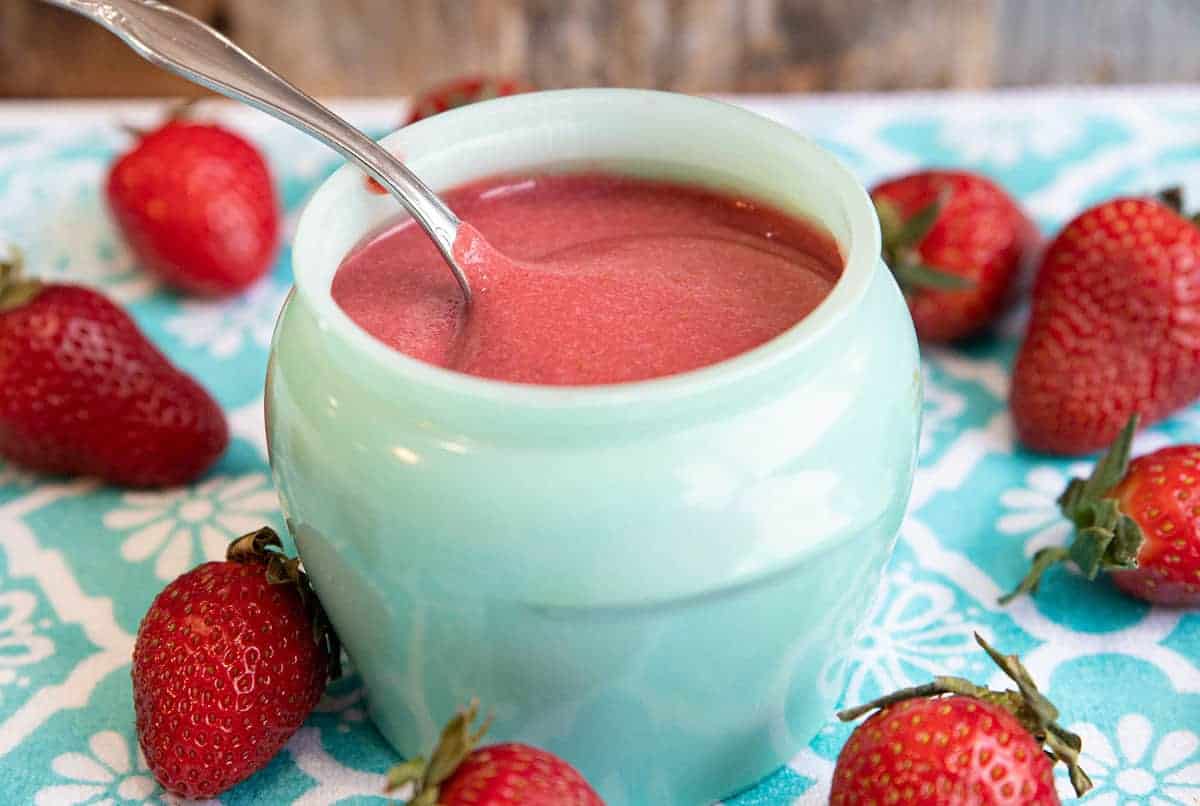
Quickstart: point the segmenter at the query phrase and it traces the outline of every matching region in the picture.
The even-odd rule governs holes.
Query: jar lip
[[[344,253],[334,262],[319,259],[312,247],[322,238],[327,216],[354,194],[363,194],[363,173],[354,165],[344,165],[323,183],[309,199],[297,222],[293,248],[296,289],[315,315],[320,330],[341,340],[373,368],[429,392],[517,407],[536,409],[602,408],[673,402],[741,384],[804,351],[861,302],[880,258],[880,229],[869,195],[850,171],[833,155],[793,129],[722,101],[661,91],[624,89],[576,89],[537,92],[494,99],[444,112],[394,132],[379,141],[395,153],[410,155],[407,160],[419,176],[422,159],[454,142],[456,132],[478,128],[505,113],[541,120],[571,115],[577,106],[604,106],[619,116],[619,106],[653,109],[655,115],[671,119],[673,112],[719,116],[756,136],[787,143],[837,205],[845,221],[846,237],[838,240],[844,259],[843,272],[828,295],[805,317],[778,336],[733,358],[683,373],[634,382],[584,386],[558,386],[525,384],[482,378],[431,365],[394,350],[365,331],[337,305],[329,289]],[[357,237],[367,235],[368,226]]]

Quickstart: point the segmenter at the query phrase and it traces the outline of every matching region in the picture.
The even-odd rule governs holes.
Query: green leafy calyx
[[[1069,548],[1053,547],[1042,549],[1035,553],[1030,571],[1015,590],[1000,599],[1003,605],[1024,593],[1035,593],[1045,572],[1056,564],[1069,560],[1073,561],[1090,581],[1102,571],[1132,569],[1137,567],[1137,555],[1143,541],[1143,534],[1137,523],[1120,509],[1119,503],[1108,495],[1124,478],[1128,470],[1132,442],[1139,420],[1136,414],[1129,419],[1117,438],[1097,464],[1088,479],[1073,479],[1058,500],[1061,511],[1076,527],[1075,536]]]
[[[385,793],[409,784],[414,784],[413,794],[407,802],[409,806],[437,806],[441,785],[450,778],[461,764],[476,748],[490,726],[492,717],[487,718],[477,730],[472,730],[472,726],[478,716],[479,700],[472,700],[466,707],[458,712],[444,728],[439,741],[428,761],[420,757],[403,762],[395,766],[388,772]]]
[[[884,199],[878,199],[874,201],[881,228],[883,257],[905,294],[912,294],[922,289],[949,291],[963,290],[973,287],[974,283],[969,279],[924,263],[919,251],[922,242],[937,221],[945,205],[944,194],[940,196],[906,219],[894,204]]]
[[[14,247],[9,247],[10,256],[6,258],[0,258],[0,313],[18,308],[28,303],[39,294],[43,286],[39,280],[23,277],[23,255]]]
[[[1176,213],[1186,218],[1196,226],[1200,226],[1200,212],[1196,213],[1188,214],[1185,208],[1183,187],[1179,186],[1172,186],[1164,189],[1156,195],[1158,201],[1168,207]]]

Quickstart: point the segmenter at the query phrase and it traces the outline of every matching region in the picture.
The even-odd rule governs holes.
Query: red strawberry
[[[1019,438],[1029,449],[1056,454],[1080,454],[1099,450],[1113,441],[1129,416],[1140,413],[1143,423],[1151,424],[1200,396],[1200,229],[1165,203],[1147,198],[1117,198],[1090,209],[1066,225],[1047,250],[1034,285],[1031,321],[1015,364],[1010,404]]]
[[[328,675],[338,673],[339,646],[297,560],[285,560],[278,536],[267,527],[232,542],[225,561],[205,563],[174,580],[153,601],[139,628],[133,655],[132,679],[138,739],[150,769],[165,789],[188,798],[212,798],[265,766],[307,717],[323,693]]]
[[[476,748],[490,723],[490,718],[473,734],[470,727],[477,717],[478,703],[474,702],[457,714],[444,729],[439,743],[428,762],[421,758],[399,764],[388,773],[387,792],[413,782],[415,789],[408,806],[603,806],[603,801],[572,766],[549,752],[523,744],[508,743]]]
[[[1063,512],[1078,528],[1070,548],[1050,547],[1036,552],[1032,570],[1017,590],[1000,600],[1005,603],[1021,593],[1036,591],[1043,572],[1056,563],[1071,560],[1092,580],[1103,570],[1111,573],[1113,583],[1130,595],[1159,605],[1200,608],[1200,444],[1169,446],[1129,462],[1130,449],[1137,422],[1136,415],[1130,419],[1112,446],[1096,465],[1089,480],[1073,479],[1058,501]]]
[[[478,76],[459,78],[437,86],[422,93],[414,99],[407,123],[409,124],[444,111],[479,101],[531,91],[531,86],[519,80]]]
[[[448,110],[480,101],[532,91],[533,87],[519,80],[471,76],[456,79],[424,92],[414,98],[406,125]],[[367,190],[378,195],[385,195],[389,192],[373,177],[367,176],[365,182]]]
[[[203,474],[222,455],[230,437],[222,410],[201,386],[173,366],[145,337],[126,313],[96,291],[81,287],[20,279],[18,262],[0,264],[0,454],[16,463],[45,473],[95,475],[115,484],[133,487],[173,486],[188,483]]]
[[[107,179],[108,205],[127,242],[143,266],[182,291],[209,296],[229,295],[248,287],[270,268],[279,238],[279,210],[267,164],[258,150],[241,136],[215,125],[174,120],[141,137],[137,145],[114,164]]]
[[[1059,727],[1057,709],[1041,694],[1016,656],[1002,656],[976,635],[977,641],[1018,687],[1018,691],[993,692],[958,678],[937,678],[933,683],[899,692],[863,706],[838,714],[846,722],[880,709],[852,732],[837,761],[830,798],[830,806],[862,806],[901,803],[917,806],[945,806],[949,804],[1007,804],[1025,806],[1057,806],[1061,803],[1054,787],[1052,767],[1059,759],[1066,764],[1076,793],[1082,797],[1092,783],[1078,765],[1081,739]]]
[[[984,177],[963,171],[927,170],[899,177],[877,185],[871,193],[881,222],[885,258],[907,298],[919,338],[942,343],[971,335],[990,325],[1004,307],[1025,256],[1037,242],[1037,230],[1018,205],[999,185]]]

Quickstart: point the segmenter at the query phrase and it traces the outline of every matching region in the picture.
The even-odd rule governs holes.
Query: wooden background
[[[747,92],[959,88],[1056,83],[1114,83],[1200,81],[1200,0],[175,0],[179,6],[209,21],[309,92],[326,95],[402,95],[468,70],[517,76],[543,87],[599,85],[647,86],[699,92]],[[79,18],[32,0],[0,0],[0,97],[193,95],[191,87],[142,63],[108,34]]]

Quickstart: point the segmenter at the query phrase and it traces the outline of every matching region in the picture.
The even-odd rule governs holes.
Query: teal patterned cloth
[[[203,559],[220,557],[229,538],[266,522],[281,526],[266,462],[262,420],[262,382],[272,322],[290,283],[289,252],[283,248],[272,275],[239,299],[221,303],[191,301],[164,290],[139,270],[107,220],[99,190],[111,157],[128,142],[118,124],[155,119],[151,107],[0,105],[0,238],[22,245],[35,274],[98,286],[128,307],[147,332],[177,363],[202,380],[227,409],[236,440],[210,476],[188,489],[128,493],[86,480],[46,480],[0,465],[0,804],[171,803],[140,762],[134,731],[128,663],[139,619],[165,582]],[[955,349],[925,351],[925,425],[912,506],[871,618],[836,680],[847,705],[946,672],[1001,683],[970,637],[977,631],[1007,652],[1018,652],[1085,742],[1085,762],[1097,786],[1086,804],[1200,805],[1200,615],[1148,607],[1065,570],[1052,572],[1041,596],[1001,609],[995,598],[1020,578],[1033,551],[1069,537],[1053,501],[1069,477],[1089,465],[1026,455],[1015,447],[1006,407],[1009,367],[1022,324],[1020,309],[1002,323],[996,336]],[[1078,209],[1120,192],[1144,192],[1178,181],[1200,193],[1200,109],[1193,90],[1136,90],[982,95],[733,99],[811,135],[842,158],[864,183],[920,165],[958,165],[989,173],[1021,197],[1044,231],[1051,232]],[[267,768],[219,799],[223,803],[381,803],[382,773],[396,758],[366,718],[363,690],[354,674],[334,685],[311,718]],[[290,224],[310,191],[337,166],[322,147],[249,110],[214,106],[214,113],[251,135],[270,155]],[[825,803],[835,758],[850,729],[833,721],[785,768],[725,802],[731,806]],[[1200,407],[1151,428],[1136,442],[1139,453],[1179,440],[1200,440]],[[402,117],[399,105],[359,104],[345,108],[354,120],[380,135]]]

